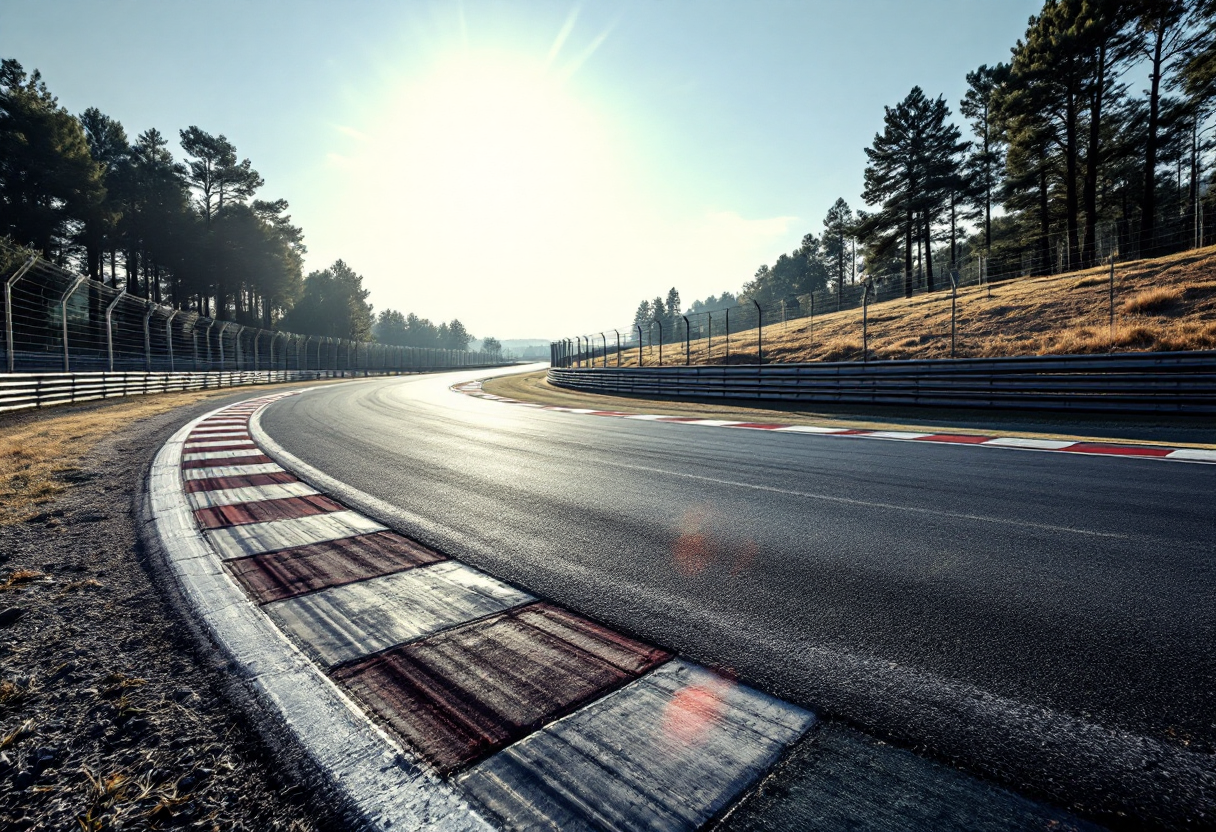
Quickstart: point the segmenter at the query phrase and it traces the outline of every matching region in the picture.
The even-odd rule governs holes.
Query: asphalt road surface
[[[1101,813],[1125,811],[1192,821],[1211,808],[1216,734],[1216,466],[671,424],[554,412],[476,399],[447,388],[484,372],[386,379],[320,388],[275,404],[263,415],[262,426],[287,450],[333,477],[398,507],[401,530],[506,580],[779,695],[1025,791]]]

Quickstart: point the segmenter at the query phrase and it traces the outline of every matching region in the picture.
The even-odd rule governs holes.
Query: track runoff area
[[[286,725],[361,820],[373,828],[606,829],[790,828],[810,823],[825,828],[1087,829],[1087,823],[818,718],[816,714],[546,601],[391,530],[384,524],[320,492],[327,476],[311,470],[310,483],[280,465],[256,440],[250,425],[263,407],[299,391],[261,397],[220,409],[185,426],[162,450],[153,468],[152,509],[169,562],[206,628],[257,694]],[[482,395],[477,385],[461,385],[460,391]]]

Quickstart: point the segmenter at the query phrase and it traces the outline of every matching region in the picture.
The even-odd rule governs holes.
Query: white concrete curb
[[[158,452],[151,469],[148,488],[153,521],[171,571],[209,636],[231,661],[235,671],[270,712],[279,714],[289,734],[328,777],[333,787],[357,809],[367,827],[375,830],[432,829],[460,832],[488,832],[494,828],[451,787],[428,770],[381,730],[253,604],[224,570],[221,559],[198,528],[183,488],[181,461],[186,438],[198,423],[230,405],[199,417],[181,428]]]

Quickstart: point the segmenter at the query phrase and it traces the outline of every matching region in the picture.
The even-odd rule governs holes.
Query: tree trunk
[[[1040,224],[1040,265],[1034,272],[1039,275],[1045,275],[1050,273],[1050,260],[1051,256],[1050,243],[1050,225],[1049,196],[1046,164],[1042,164],[1039,170],[1039,202]]]
[[[1140,257],[1150,256],[1154,248],[1155,228],[1155,175],[1157,160],[1158,129],[1159,123],[1159,93],[1163,43],[1165,31],[1164,26],[1160,26],[1156,33],[1150,78],[1149,117],[1146,140],[1146,147],[1144,171],[1144,191],[1141,204]]]
[[[953,270],[957,262],[957,196],[956,191],[951,190],[950,215],[950,266]]]
[[[140,265],[138,252],[134,249],[126,251],[126,290],[130,295],[140,296],[140,287],[138,278]]]
[[[1100,131],[1104,92],[1107,54],[1106,43],[1099,45],[1097,66],[1095,72],[1095,85],[1091,100],[1089,130],[1084,187],[1084,203],[1086,218],[1086,224],[1082,264],[1089,267],[1096,263],[1097,191],[1100,162]]]
[[[931,224],[926,214],[923,223],[923,228],[925,252],[925,265],[926,287],[927,291],[931,292],[935,289],[933,269],[933,265],[931,245]]]
[[[1078,165],[1077,130],[1077,111],[1075,94],[1071,90],[1067,95],[1066,107],[1065,144],[1066,168],[1066,220],[1068,255],[1068,266],[1073,269],[1080,261],[1078,248],[1079,238],[1079,203],[1077,191]]]
[[[985,117],[984,147],[985,159],[984,171],[985,179],[985,254],[991,251],[991,208],[992,176],[992,161],[990,155],[990,143],[987,108],[985,108]]]
[[[913,217],[911,211],[906,212],[905,231],[905,252],[904,287],[905,297],[909,298],[913,297],[912,231]]]

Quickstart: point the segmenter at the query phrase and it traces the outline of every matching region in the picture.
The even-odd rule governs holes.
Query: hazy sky
[[[739,288],[759,266],[796,247],[806,231],[821,232],[823,215],[838,196],[859,208],[865,147],[881,127],[882,113],[916,85],[957,107],[970,68],[1004,60],[1041,0],[858,0],[835,2],[406,2],[327,3],[5,0],[0,5],[0,55],[39,69],[63,105],[76,114],[93,105],[122,122],[131,137],[152,126],[173,139],[190,124],[227,136],[266,178],[261,198],[286,198],[306,235],[308,271],[342,258],[363,275],[376,310],[391,307],[440,321],[458,317],[479,337],[552,337],[628,324],[639,301],[677,287],[685,301]]]

